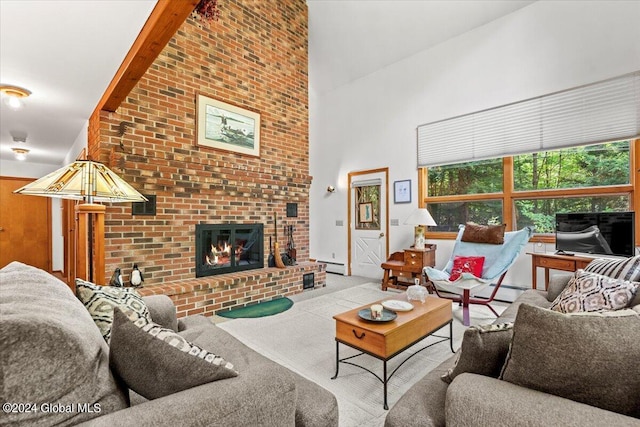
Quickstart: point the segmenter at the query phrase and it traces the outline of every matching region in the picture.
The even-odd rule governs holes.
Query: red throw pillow
[[[454,281],[458,279],[463,272],[468,272],[472,274],[477,277],[481,277],[484,263],[485,257],[463,256],[456,256],[454,259],[453,265],[451,273],[449,280]]]

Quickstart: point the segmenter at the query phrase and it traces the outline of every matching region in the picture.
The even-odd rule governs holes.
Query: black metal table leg
[[[340,341],[336,338],[336,368],[335,375],[330,379],[336,379],[339,374],[339,367],[340,363],[348,364],[364,370],[368,372],[383,383],[383,406],[384,410],[388,410],[388,382],[395,373],[401,367],[413,357],[432,346],[440,343],[449,339],[451,351],[455,353],[453,346],[453,322],[449,319],[449,337],[442,335],[438,335],[431,333],[411,343],[407,344],[404,348],[400,349],[395,353],[385,358],[376,355],[363,350],[356,346],[346,342]],[[397,366],[393,370],[389,375],[388,370],[387,361],[406,350],[420,341],[430,336],[441,339],[428,345],[416,351],[407,357]],[[351,362],[350,360],[366,354],[376,358],[383,362],[383,375],[382,377],[371,370],[361,365]],[[362,352],[356,354],[340,359],[339,352],[339,346],[341,342],[346,345]],[[444,327],[445,323],[438,328],[433,331],[436,331]]]
[[[453,346],[453,323],[451,322],[449,323],[450,335],[449,339],[450,343],[450,348],[453,354],[454,353],[455,353]]]
[[[387,362],[385,359],[383,362],[383,376],[384,382],[383,380],[384,397],[384,401],[383,408],[388,411],[387,396],[387,385],[388,381],[387,374]]]
[[[338,376],[340,360],[339,359],[339,343],[340,342],[336,341],[336,368],[335,375],[330,379],[336,379]]]

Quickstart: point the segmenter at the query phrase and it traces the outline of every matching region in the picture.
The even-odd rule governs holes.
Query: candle
[[[383,306],[379,304],[375,304],[371,306],[371,315],[373,319],[381,319],[382,317]]]

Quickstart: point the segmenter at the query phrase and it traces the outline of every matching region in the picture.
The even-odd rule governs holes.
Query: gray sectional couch
[[[154,322],[174,330],[191,342],[217,354],[234,364],[239,376],[208,383],[149,401],[130,391],[115,376],[109,366],[109,348],[86,309],[65,284],[42,270],[15,262],[0,270],[0,342],[3,391],[1,398],[5,412],[0,415],[0,425],[25,425],[34,426],[67,425],[107,426],[124,425],[151,426],[338,426],[338,410],[336,398],[325,389],[253,351],[200,315],[176,320],[175,308],[168,297],[158,296],[144,298]]]
[[[594,426],[640,426],[640,418],[632,417],[517,385],[488,376],[469,373],[457,375],[449,385],[441,379],[455,364],[456,358],[455,354],[426,375],[410,388],[388,412],[384,427],[477,426],[574,426],[579,427]],[[525,291],[514,303],[510,305],[493,324],[498,324],[515,321],[520,305],[526,304],[536,307],[549,308],[552,302],[568,283],[571,275],[563,273],[552,277],[548,291],[532,290]],[[637,377],[639,366],[640,354],[634,352],[630,357],[631,373]],[[640,389],[636,386],[632,392],[637,400],[636,409],[640,414]],[[640,292],[631,303],[634,311],[640,311]],[[542,365],[558,363],[554,360],[541,360]],[[634,329],[630,335],[638,335]]]

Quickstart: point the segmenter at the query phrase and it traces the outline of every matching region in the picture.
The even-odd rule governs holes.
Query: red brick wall
[[[326,276],[325,265],[311,262],[305,262],[295,266],[284,269],[272,268],[231,273],[218,276],[173,282],[163,285],[150,286],[139,289],[139,293],[144,296],[153,295],[166,295],[170,297],[176,307],[178,317],[200,314],[210,316],[219,311],[223,311],[235,307],[247,305],[280,296],[289,295],[301,292],[302,288],[301,278],[303,274],[314,272],[316,286],[324,286]]]
[[[87,159],[95,160],[99,161],[100,153],[100,140],[101,136],[100,127],[100,112],[96,110],[90,118],[88,126],[88,149],[86,155]]]
[[[157,195],[157,213],[154,217],[131,216],[131,204],[114,204],[107,208],[105,242],[107,278],[118,265],[127,276],[134,262],[145,272],[145,286],[166,284],[195,278],[195,223],[263,223],[265,227],[265,256],[269,254],[268,237],[274,234],[273,214],[278,214],[278,239],[284,243],[283,225],[294,225],[298,261],[308,261],[308,199],[310,183],[308,156],[307,6],[304,0],[228,0],[219,3],[221,10],[220,20],[207,26],[189,17],[115,113],[100,112],[99,138],[90,138],[88,150],[142,193]],[[261,117],[261,157],[253,157],[197,146],[195,98],[198,93],[260,113]],[[286,202],[298,202],[298,218],[286,218]],[[121,136],[119,130],[122,121],[134,124]]]

